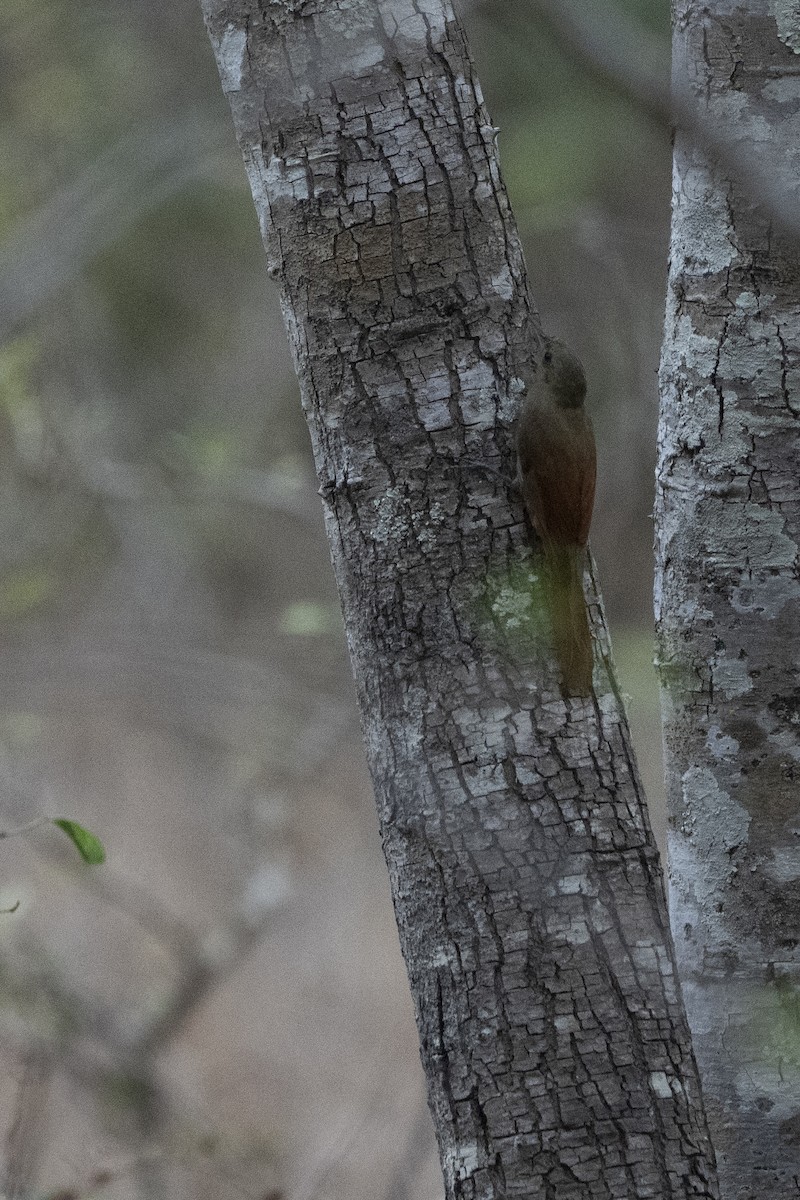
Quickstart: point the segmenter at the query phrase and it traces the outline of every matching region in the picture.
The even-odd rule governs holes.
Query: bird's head
[[[585,400],[587,388],[584,370],[579,360],[565,344],[558,339],[546,338],[543,344],[538,365],[539,378],[549,390],[557,406],[563,408],[579,408]]]

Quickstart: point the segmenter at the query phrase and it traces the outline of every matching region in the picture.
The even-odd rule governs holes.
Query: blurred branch
[[[392,1066],[397,1049],[389,1044],[387,1055],[385,1046],[379,1046],[363,1076],[360,1093],[350,1105],[346,1107],[321,1148],[317,1151],[306,1170],[296,1182],[292,1192],[292,1200],[316,1200],[330,1192],[325,1183],[334,1171],[349,1157],[355,1144],[372,1128],[386,1099],[394,1095],[395,1081]]]
[[[19,640],[9,643],[0,670],[0,685],[7,703],[40,703],[49,710],[61,710],[79,694],[88,693],[102,705],[111,696],[127,700],[144,700],[175,728],[191,727],[192,736],[207,735],[210,729],[199,717],[213,706],[216,712],[225,705],[239,713],[271,702],[279,712],[298,711],[298,724],[307,713],[315,719],[350,716],[349,702],[316,683],[310,685],[296,679],[276,665],[245,656],[186,647],[168,639],[133,635],[106,643],[90,636],[76,636],[65,646],[35,645]],[[191,689],[197,721],[178,720],[178,707]],[[241,751],[243,742],[232,737],[212,741]],[[332,729],[339,735],[343,721],[332,720]]]
[[[115,1030],[115,1014],[98,1005],[90,1016],[86,1002],[80,1002],[53,980],[49,971],[32,973],[40,987],[44,987],[57,1007],[76,1025],[76,1011],[85,1017],[82,1032],[99,1036],[113,1052],[133,1053],[136,1059],[152,1060],[162,1046],[178,1033],[184,1022],[210,991],[223,983],[264,935],[274,915],[273,908],[262,909],[254,919],[247,919],[241,905],[227,915],[204,941],[153,895],[130,878],[106,866],[102,872],[69,871],[78,884],[132,919],[171,950],[180,967],[181,977],[162,1009],[139,1025],[125,1013],[124,1026],[128,1038]],[[28,790],[20,788],[10,777],[7,768],[0,766],[0,787],[19,805],[29,808],[37,802]],[[65,866],[65,855],[60,843],[58,848],[42,839],[33,847],[36,854],[60,866]],[[27,822],[12,832],[19,833],[49,821],[40,817]]]
[[[280,469],[264,470],[234,465],[213,482],[195,477],[179,478],[172,487],[164,471],[150,466],[118,462],[107,459],[86,460],[78,464],[77,486],[87,493],[108,501],[135,503],[150,502],[158,495],[173,496],[177,493],[190,503],[223,502],[261,508],[287,515],[317,527],[321,526],[322,516],[315,480],[311,474],[300,476],[289,475]]]
[[[135,1064],[138,1071],[148,1072],[160,1050],[177,1036],[187,1020],[212,991],[222,986],[265,935],[275,917],[274,907],[261,908],[256,916],[250,919],[241,903],[223,916],[219,924],[202,940],[153,896],[124,876],[107,869],[91,877],[82,871],[76,881],[117,908],[170,947],[180,966],[180,979],[160,1009],[139,1022],[128,1012],[120,1014],[99,1004],[92,1006],[57,979],[49,967],[26,969],[17,961],[17,978],[34,991],[44,992],[71,1028],[82,1035],[98,1038],[110,1054]],[[36,846],[36,852],[60,863],[63,855],[44,844]],[[15,787],[17,798],[24,799],[24,793]]]
[[[62,288],[72,283],[92,258],[112,244],[125,230],[195,178],[203,175],[231,142],[224,124],[203,113],[185,112],[168,124],[162,121],[132,132],[99,156],[75,181],[58,192],[49,202],[22,221],[0,252],[0,342],[5,341]],[[736,180],[787,230],[800,236],[800,211],[789,188],[784,185],[780,161],[761,161],[733,131],[701,114],[693,96],[669,88],[669,45],[632,23],[610,2],[599,8],[572,0],[532,0],[520,12],[527,20],[532,12],[537,13],[565,52],[604,86],[625,97],[657,123],[668,128],[674,123],[691,135],[696,144]],[[492,22],[500,19],[492,0],[477,0],[472,7]]]
[[[254,921],[246,921],[234,913],[206,940],[209,945],[213,941],[215,947],[206,949],[187,968],[163,1010],[149,1021],[130,1044],[136,1059],[152,1062],[164,1047],[174,1041],[193,1014],[212,992],[219,990],[263,939],[275,918],[274,910],[269,909]]]
[[[62,841],[54,842],[42,837],[32,848],[37,857],[46,859],[58,867],[66,869],[74,880],[86,890],[118,909],[181,957],[186,958],[200,953],[197,940],[192,931],[144,888],[128,877],[118,873],[106,865],[101,873],[87,872],[77,865],[71,852],[67,851]],[[7,763],[0,766],[0,786],[5,797],[11,798],[15,806],[30,810],[39,805],[39,797],[30,789],[22,788],[12,779]],[[11,833],[18,833],[51,823],[49,817],[37,817],[27,822]],[[0,839],[11,835],[1,832]]]
[[[72,1200],[81,1200],[96,1196],[99,1191],[130,1177],[144,1165],[163,1161],[166,1153],[162,1147],[157,1147],[133,1155],[128,1155],[125,1160],[111,1163],[92,1172],[83,1186],[72,1186],[51,1194],[51,1200],[57,1200],[62,1197]]]
[[[417,1115],[409,1130],[396,1162],[395,1168],[383,1196],[383,1200],[413,1200],[418,1191],[416,1185],[419,1174],[427,1159],[435,1153],[435,1142],[432,1118],[426,1102],[420,1104]]]
[[[190,959],[199,954],[198,940],[192,930],[146,889],[129,877],[106,866],[102,872],[87,872],[72,862],[72,857],[60,846],[37,845],[36,854],[70,870],[71,876],[80,886],[132,920],[183,960]]]
[[[46,1115],[43,1092],[57,1066],[98,1093],[122,1081],[134,1086],[135,1106],[143,1139],[152,1145],[145,1154],[137,1154],[130,1164],[138,1172],[159,1171],[168,1149],[153,1143],[155,1126],[163,1124],[167,1112],[174,1107],[156,1068],[159,1055],[176,1038],[192,1015],[213,991],[221,987],[266,934],[274,913],[266,912],[257,921],[247,921],[234,914],[214,933],[214,948],[184,956],[181,978],[160,1011],[139,1020],[130,1012],[122,1013],[94,1003],[66,988],[50,966],[32,965],[26,970],[17,957],[14,966],[16,984],[32,996],[48,997],[59,1033],[28,1054],[14,1120],[6,1141],[6,1188],[13,1183],[13,1190],[0,1193],[2,1200],[22,1200],[35,1171]],[[236,1182],[231,1163],[224,1166],[225,1179]],[[213,1162],[207,1159],[206,1166],[214,1172]]]
[[[717,163],[727,178],[739,184],[784,231],[800,238],[800,209],[795,189],[788,184],[784,147],[767,146],[763,157],[753,152],[747,130],[738,135],[734,126],[713,119],[687,88],[678,86],[681,80],[670,81],[670,52],[668,43],[652,35],[624,15],[611,0],[599,7],[576,0],[526,0],[524,6],[514,5],[523,21],[529,22],[531,13],[537,14],[567,57],[580,64],[587,74],[628,101],[662,127],[682,129],[711,161]],[[492,0],[478,0],[471,6],[491,23],[502,19]],[[503,20],[507,19],[508,7],[502,8]]]
[[[7,1200],[19,1200],[28,1193],[35,1176],[47,1126],[47,1103],[55,1062],[53,1052],[44,1046],[34,1045],[26,1053],[21,1080],[14,1105],[14,1115],[6,1138],[3,1187],[2,1195]]]
[[[232,1187],[248,1200],[256,1200],[255,1194],[238,1175],[232,1163],[226,1160],[217,1163],[219,1134],[198,1136],[196,1145],[183,1143],[179,1148],[163,1144],[155,1144],[146,1150],[127,1155],[123,1158],[107,1160],[103,1167],[93,1170],[82,1184],[73,1184],[56,1192],[48,1193],[48,1200],[98,1200],[102,1190],[130,1179],[144,1168],[167,1164],[170,1159],[193,1157],[201,1163],[204,1171],[220,1178],[226,1186],[226,1196]],[[273,1190],[265,1194],[259,1189],[258,1200],[283,1200],[281,1191]]]
[[[214,120],[209,114],[186,111],[167,123],[162,120],[134,131],[103,152],[80,176],[22,221],[0,251],[0,342],[4,341],[59,291],[79,276],[87,262],[114,243],[126,229],[184,187],[187,182],[203,174],[232,140],[224,123]]]
[[[20,836],[35,829],[50,823],[51,818],[44,816],[40,816],[27,821],[23,824],[14,828],[0,830],[0,840]]]
[[[637,107],[658,123],[670,126],[674,111],[670,88],[670,52],[668,42],[649,33],[623,14],[611,0],[597,8],[570,0],[531,0],[524,12],[535,11],[566,54],[576,61],[600,83],[635,103]]]

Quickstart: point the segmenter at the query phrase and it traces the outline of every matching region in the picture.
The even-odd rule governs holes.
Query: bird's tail
[[[588,696],[592,691],[593,646],[583,590],[582,577],[583,551],[576,547],[549,545],[545,553],[545,575],[548,602],[553,632],[554,651],[561,670],[564,693],[569,696]]]

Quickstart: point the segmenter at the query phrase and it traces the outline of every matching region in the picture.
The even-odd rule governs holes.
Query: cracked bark
[[[621,705],[608,673],[609,649],[592,569],[586,581],[599,646],[594,697],[562,701],[555,669],[536,630],[535,569],[519,498],[485,466],[510,473],[518,402],[539,336],[516,231],[498,170],[495,140],[460,27],[445,0],[204,0],[205,16],[248,172],[272,274],[277,278],[311,434],[353,666],[400,936],[415,1003],[422,1053],[449,1199],[716,1196],[713,1167],[668,931],[660,870]]]
[[[670,818],[670,907],[683,983],[719,1165],[722,1194],[728,1199],[797,1197],[800,1177],[800,890],[798,788],[800,774],[798,651],[800,636],[798,421],[800,414],[800,251],[796,242],[774,227],[741,186],[727,178],[679,133],[676,141],[670,283],[662,367],[662,410],[657,501],[657,606]],[[723,123],[766,168],[785,173],[780,185],[798,203],[797,145],[800,132],[800,9],[776,0],[680,2],[674,5],[674,82],[711,126]]]

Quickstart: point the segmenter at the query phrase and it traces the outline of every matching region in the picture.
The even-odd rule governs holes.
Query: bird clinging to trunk
[[[565,695],[586,696],[592,692],[593,649],[582,585],[584,553],[587,544],[594,499],[596,475],[596,447],[591,422],[584,408],[586,381],[582,364],[563,342],[547,338],[542,346],[535,378],[523,402],[518,431],[518,458],[524,502],[534,528],[541,541],[544,558],[544,591],[553,629],[554,650],[561,670]]]

